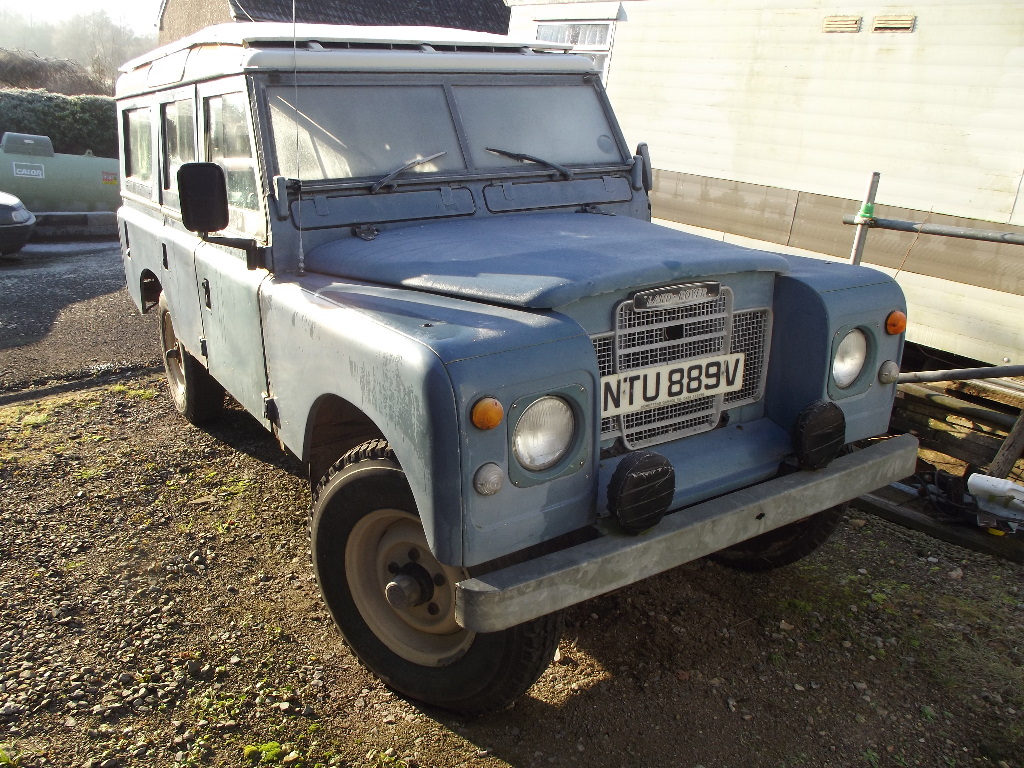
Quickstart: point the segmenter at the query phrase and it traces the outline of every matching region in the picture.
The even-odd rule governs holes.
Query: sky
[[[138,34],[156,34],[157,13],[162,0],[37,0],[33,3],[22,0],[0,0],[0,11],[10,11],[41,22],[51,20],[62,15],[68,16],[87,14],[100,10],[105,10],[112,20],[130,27]]]

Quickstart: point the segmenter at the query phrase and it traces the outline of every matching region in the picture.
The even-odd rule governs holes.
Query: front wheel
[[[561,634],[563,617],[559,612],[495,633],[474,633],[455,622],[455,584],[466,572],[437,562],[428,547],[407,480],[387,442],[375,439],[350,451],[328,471],[314,492],[310,523],[311,553],[316,577],[327,606],[350,647],[364,664],[394,690],[423,702],[468,714],[477,714],[502,708],[526,691],[549,665]]]
[[[711,556],[713,560],[730,567],[751,572],[766,571],[790,564],[810,554],[826,542],[838,526],[848,507],[848,502],[825,510],[802,520],[781,527],[718,552]]]

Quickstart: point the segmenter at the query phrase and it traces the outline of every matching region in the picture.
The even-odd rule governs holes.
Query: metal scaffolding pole
[[[873,172],[865,196],[860,212],[854,217],[849,217],[853,220],[849,223],[856,224],[856,231],[850,259],[850,264],[859,265],[862,260],[863,253],[866,243],[867,232],[871,222],[874,221],[874,204],[880,177],[880,172]]]
[[[978,368],[911,372],[901,372],[898,377],[898,383],[959,381],[981,379],[990,379],[1020,376],[1024,376],[1024,365],[1011,365],[1009,366],[995,366]]]
[[[864,219],[862,214],[843,216],[843,224],[856,225],[859,233],[862,228],[874,228],[934,235],[964,239],[1019,245],[1024,245],[1024,234],[1011,232],[916,222],[902,220],[878,218]]]

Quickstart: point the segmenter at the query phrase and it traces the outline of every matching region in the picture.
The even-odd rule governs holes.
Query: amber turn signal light
[[[504,413],[503,407],[499,401],[492,397],[485,397],[476,402],[472,409],[471,415],[472,423],[478,428],[482,430],[489,430],[495,428],[502,422]]]
[[[907,324],[907,317],[905,313],[896,309],[890,313],[886,319],[886,330],[889,335],[896,335],[902,333],[906,330]]]

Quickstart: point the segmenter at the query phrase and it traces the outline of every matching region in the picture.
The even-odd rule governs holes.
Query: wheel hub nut
[[[399,573],[385,588],[385,595],[389,604],[396,609],[406,609],[414,607],[422,602],[422,592],[418,580],[407,574]]]
[[[392,563],[388,565],[388,572],[394,575],[392,579],[385,587],[385,597],[389,604],[396,609],[410,609],[425,604],[433,598],[435,589],[434,582],[430,574],[423,566],[416,562],[419,558],[419,553],[415,550],[410,550],[410,555],[417,554],[412,560],[396,570],[391,567],[398,564]]]

